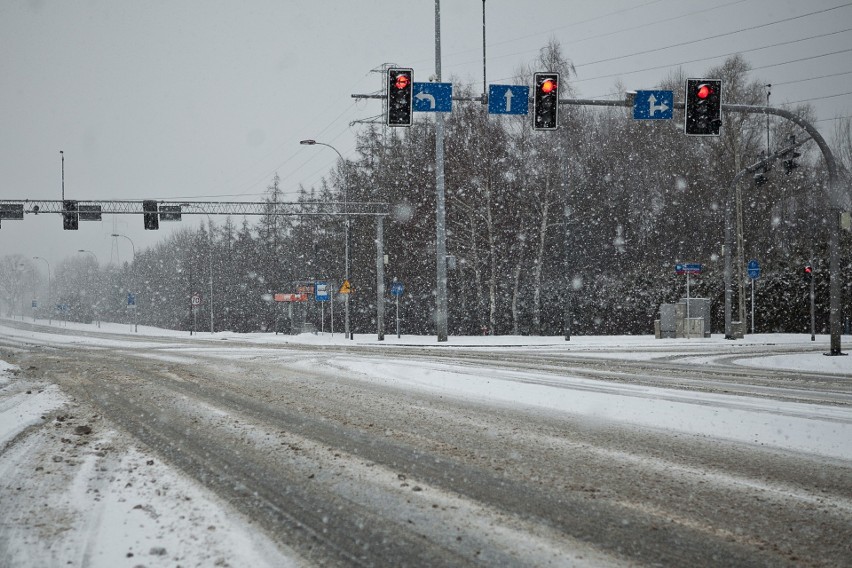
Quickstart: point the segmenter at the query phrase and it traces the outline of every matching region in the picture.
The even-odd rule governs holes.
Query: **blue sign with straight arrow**
[[[529,87],[518,85],[489,85],[488,100],[488,110],[489,114],[501,114],[524,115],[528,114],[529,110]]]
[[[452,108],[452,83],[414,82],[412,92],[412,110],[416,112],[451,112]]]
[[[634,98],[634,119],[639,120],[671,120],[673,117],[673,91],[663,90],[638,90]]]

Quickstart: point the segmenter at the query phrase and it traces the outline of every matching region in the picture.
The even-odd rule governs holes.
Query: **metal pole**
[[[378,341],[384,341],[385,292],[384,275],[383,230],[383,217],[377,217],[376,222],[376,241],[377,257],[376,261],[377,279],[377,327]]]
[[[755,281],[752,277],[751,282],[751,333],[754,334],[755,332],[755,296],[754,287]]]
[[[64,152],[60,149],[61,163],[61,189],[62,199],[64,202],[65,196],[65,187],[64,164]]]
[[[444,121],[442,113],[437,113],[436,122],[436,264],[437,282],[436,305],[436,323],[437,341],[445,343],[448,339],[447,272],[446,262],[445,191],[444,160]],[[440,13],[440,0],[435,0],[435,27],[436,33],[435,60],[437,82],[441,82]]]
[[[771,155],[742,170],[735,175],[728,187],[725,202],[725,231],[725,243],[724,247],[725,265],[724,273],[725,291],[725,339],[736,339],[732,330],[732,299],[733,283],[732,270],[733,228],[734,223],[733,216],[734,212],[732,206],[737,185],[745,175],[752,173],[777,159],[783,155],[810,140],[805,139],[800,142],[778,151]]]
[[[840,315],[841,305],[840,266],[839,249],[840,211],[850,206],[850,193],[842,193],[838,178],[838,170],[836,161],[830,148],[818,130],[806,120],[787,110],[768,107],[732,104],[722,104],[722,110],[759,114],[771,114],[781,116],[793,122],[805,130],[817,144],[825,160],[829,176],[828,195],[828,208],[831,214],[829,218],[829,238],[830,306],[829,310],[830,324],[830,355],[841,355],[841,334]]]
[[[399,305],[399,295],[396,295],[396,328],[397,336],[398,340],[401,337],[400,332],[400,326]]]
[[[49,318],[49,324],[52,325],[52,301],[51,278],[51,273],[50,264],[45,258],[36,256],[32,258],[44,261],[47,265],[48,271],[48,300],[47,307]]]
[[[571,299],[573,284],[571,273],[572,264],[571,259],[571,197],[568,161],[565,155],[564,148],[560,142],[560,149],[559,153],[563,188],[564,192],[564,207],[563,211],[565,231],[563,241],[563,261],[565,278],[563,294],[564,292],[563,315],[564,337],[565,341],[570,341],[571,337]]]
[[[487,96],[486,73],[486,21],[485,4],[486,0],[482,0],[482,26],[483,70],[483,102]]]
[[[344,176],[343,185],[344,193],[345,239],[345,282],[349,283],[349,252],[350,246],[349,237],[350,229],[349,225],[348,200],[349,183],[344,169],[343,171]],[[300,145],[318,145],[327,147],[336,152],[342,163],[342,168],[345,168],[346,162],[342,155],[334,146],[311,139],[300,140]],[[345,294],[345,338],[354,339],[351,335],[350,330],[350,315],[349,298],[350,294]],[[333,334],[333,322],[332,324],[332,336]],[[332,309],[332,318],[333,316],[333,307]]]
[[[96,263],[96,272],[99,267],[99,263],[98,258],[92,251],[83,249],[79,249],[78,252],[91,254],[94,258]],[[96,304],[93,304],[93,308],[96,321],[98,327],[100,328],[100,320],[98,311],[96,308]],[[92,282],[91,289],[91,295],[94,296],[94,287],[93,276],[91,280]]]
[[[691,272],[687,271],[686,276],[686,293],[687,291],[686,300],[686,320],[685,324],[686,330],[686,338],[689,339],[690,337],[690,273]]]
[[[815,276],[812,271],[809,286],[810,315],[811,341],[815,341]],[[812,256],[811,258],[810,264],[812,268],[814,265]]]

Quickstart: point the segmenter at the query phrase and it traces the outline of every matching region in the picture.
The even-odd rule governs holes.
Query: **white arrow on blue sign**
[[[488,102],[488,114],[501,114],[524,115],[528,114],[529,110],[529,87],[517,85],[489,85]]]
[[[752,280],[756,279],[760,277],[760,267],[759,262],[755,259],[751,259],[748,263],[747,271],[748,269],[748,275]]]
[[[412,99],[412,110],[416,112],[451,112],[452,108],[452,83],[413,82]]]
[[[671,120],[673,117],[673,91],[661,90],[638,90],[634,98],[634,114],[633,118],[639,120]]]

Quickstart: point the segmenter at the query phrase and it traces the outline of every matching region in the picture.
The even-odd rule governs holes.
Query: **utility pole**
[[[444,342],[448,340],[447,271],[446,259],[445,194],[444,157],[444,124],[443,113],[437,113],[436,122],[436,258],[437,280],[436,307],[436,320],[437,342]],[[435,65],[437,82],[441,81],[440,12],[440,0],[435,0]]]

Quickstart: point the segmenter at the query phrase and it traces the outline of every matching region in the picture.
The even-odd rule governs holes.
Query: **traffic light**
[[[387,95],[387,125],[393,127],[409,127],[412,123],[412,110],[413,70],[409,68],[392,68],[388,70]]]
[[[795,160],[801,156],[800,152],[796,152],[795,148],[792,148],[783,154],[783,159],[782,163],[784,167],[786,176],[790,174],[800,165]],[[792,147],[796,145],[796,139],[795,135],[790,135],[787,140],[788,145]]]
[[[533,128],[536,130],[554,130],[558,127],[559,73],[535,73],[534,78],[534,94],[533,101],[534,105],[533,120]]]
[[[63,200],[63,230],[78,230],[78,223],[79,219],[78,208],[78,202],[75,200]]]
[[[811,265],[805,265],[803,268],[803,282],[808,283],[812,281],[813,274],[813,270]]]
[[[158,203],[154,200],[143,200],[144,226],[145,230],[158,230],[159,226],[158,209]]]
[[[721,121],[721,80],[699,79],[687,79],[685,95],[685,131],[686,135],[710,136],[719,136]]]

